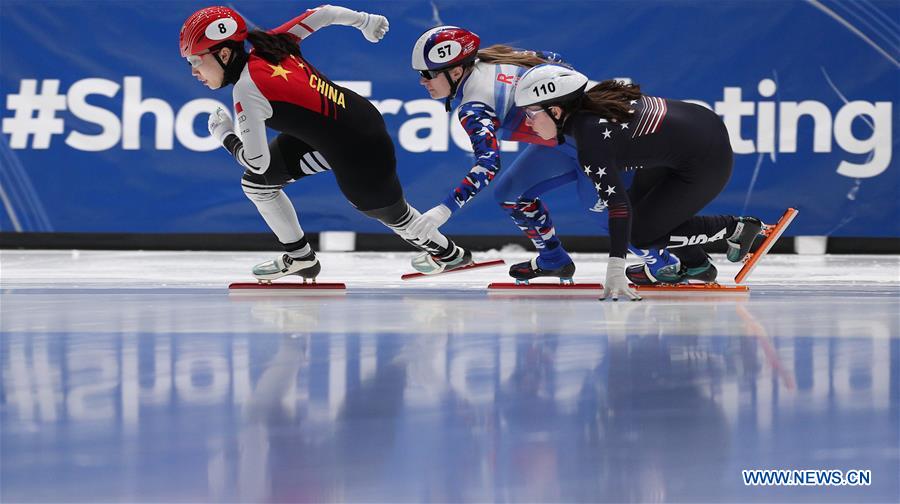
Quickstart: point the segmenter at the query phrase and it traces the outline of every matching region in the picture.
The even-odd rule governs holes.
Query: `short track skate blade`
[[[602,284],[596,283],[574,284],[548,283],[531,283],[527,284],[505,283],[492,283],[488,285],[488,295],[495,296],[534,297],[540,296],[555,297],[599,297],[603,288]]]
[[[271,294],[275,293],[293,295],[326,296],[342,295],[347,292],[345,283],[303,283],[293,282],[269,283],[249,282],[247,283],[233,283],[229,285],[229,294]]]
[[[423,273],[419,272],[403,274],[401,277],[402,280],[408,280],[421,279],[429,277],[434,277],[454,273],[459,273],[469,271],[476,269],[505,265],[505,260],[500,259],[481,262],[474,262],[466,266],[439,273],[427,275]]]
[[[747,255],[743,266],[734,279],[735,283],[740,284],[752,273],[758,263],[768,252],[784,232],[799,212],[793,208],[788,208],[776,224],[764,232],[766,237],[757,250]]]
[[[724,297],[742,297],[749,296],[750,292],[750,288],[746,286],[730,285],[713,284],[665,284],[636,286],[632,285],[643,298],[661,298],[680,297],[695,298],[700,297],[705,298],[709,297],[713,298]]]

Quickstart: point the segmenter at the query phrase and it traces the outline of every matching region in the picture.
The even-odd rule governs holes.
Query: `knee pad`
[[[266,185],[249,182],[246,180],[242,180],[241,186],[243,191],[247,198],[254,202],[264,202],[273,200],[278,197],[283,186],[279,185]]]

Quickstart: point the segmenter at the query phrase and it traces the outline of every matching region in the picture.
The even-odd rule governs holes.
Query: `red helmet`
[[[480,38],[471,31],[453,26],[444,25],[430,29],[421,35],[415,44],[412,55],[412,66],[414,70],[423,71],[433,71],[469,63],[475,59],[480,43]]]
[[[222,6],[214,6],[202,9],[191,15],[185,22],[180,33],[180,42],[181,56],[185,57],[202,53],[219,44],[228,40],[243,42],[247,37],[248,31],[245,21],[237,12],[230,8]]]

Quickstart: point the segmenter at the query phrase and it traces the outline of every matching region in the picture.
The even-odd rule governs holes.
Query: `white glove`
[[[357,26],[363,33],[365,38],[372,43],[377,43],[382,39],[389,30],[389,23],[386,17],[376,14],[362,13],[365,17],[365,19],[361,26]]]
[[[625,295],[634,301],[638,301],[642,299],[635,290],[629,286],[629,282],[625,274],[625,269],[626,263],[624,258],[611,257],[608,263],[606,273],[606,278],[600,300],[605,300],[608,296],[612,296],[612,300],[617,301],[620,293]]]
[[[208,127],[210,134],[223,144],[226,137],[230,134],[234,134],[234,128],[232,120],[226,111],[219,107],[218,107],[215,112],[211,113],[208,120]]]
[[[410,224],[406,231],[409,235],[419,238],[423,238],[428,236],[435,231],[449,219],[452,213],[445,205],[440,204],[421,215]]]

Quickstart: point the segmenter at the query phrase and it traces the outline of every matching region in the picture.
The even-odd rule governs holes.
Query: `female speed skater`
[[[386,17],[328,5],[309,10],[272,31],[248,31],[244,18],[228,7],[207,7],[188,17],[180,32],[181,55],[188,60],[193,76],[212,90],[233,85],[233,103],[238,130],[227,113],[220,109],[209,116],[209,130],[245,169],[241,182],[243,190],[286,250],[280,257],[253,267],[252,274],[263,282],[293,274],[315,279],[322,267],[305,237],[295,210],[282,188],[298,179],[332,170],[343,194],[358,211],[376,219],[424,253],[412,260],[414,268],[429,275],[471,263],[471,254],[434,229],[416,235],[409,226],[422,215],[407,203],[397,176],[394,147],[381,115],[368,100],[328,79],[302,55],[298,43],[319,29],[333,24],[357,27],[370,42],[378,42],[390,28]],[[280,132],[271,143],[267,142],[266,127]],[[253,47],[249,52],[245,48],[245,40]]]
[[[529,67],[562,60],[557,53],[525,51],[498,45],[479,50],[481,38],[468,30],[452,26],[438,26],[427,31],[419,37],[412,51],[412,68],[420,73],[419,83],[425,87],[432,98],[445,100],[447,112],[458,103],[458,118],[469,137],[474,151],[476,162],[463,180],[442,202],[426,212],[411,228],[420,233],[437,229],[496,177],[493,183],[496,201],[533,243],[540,255],[530,261],[512,265],[510,275],[519,281],[545,276],[570,280],[575,271],[575,265],[557,237],[548,209],[539,197],[546,192],[576,180],[580,196],[589,209],[593,202],[593,184],[580,172],[575,150],[571,143],[555,138],[543,139],[526,125],[524,112],[513,103],[513,86]],[[501,165],[499,139],[524,142],[529,144],[510,166],[499,176]]]
[[[548,64],[530,68],[516,84],[515,105],[525,108],[528,123],[541,138],[550,139],[563,135],[570,135],[574,140],[581,170],[593,180],[598,206],[607,207],[611,247],[603,296],[617,299],[620,292],[632,299],[641,299],[629,284],[679,283],[691,280],[713,282],[718,272],[699,243],[727,239],[727,259],[736,263],[745,257],[763,226],[758,218],[725,215],[701,216],[695,215],[719,194],[731,176],[733,155],[727,130],[716,113],[697,105],[643,94],[638,85],[609,80],[587,89],[588,77],[564,65]],[[625,268],[626,248],[642,259],[642,263]],[[622,174],[633,171],[634,177],[630,188],[623,187]]]

